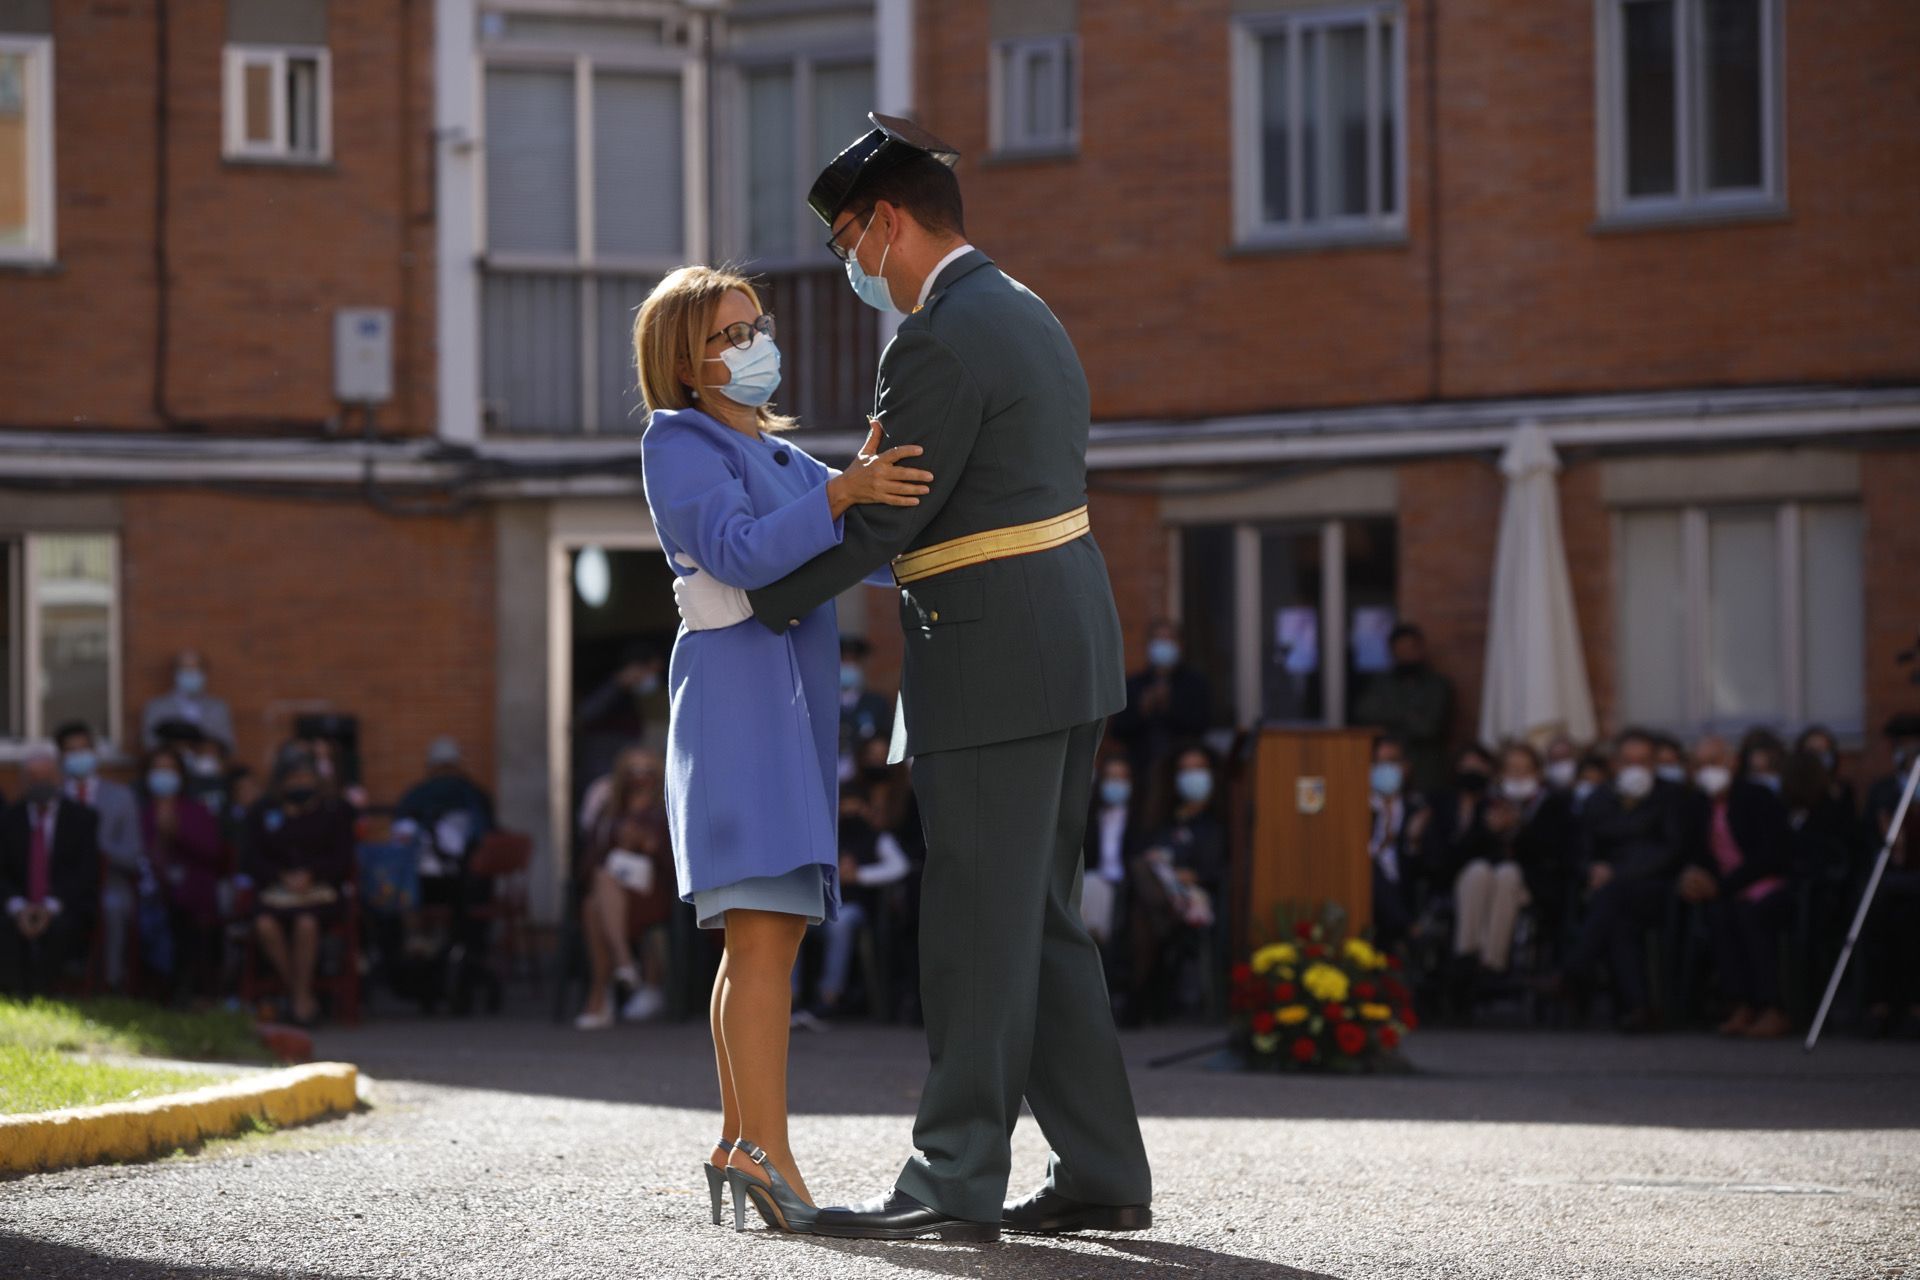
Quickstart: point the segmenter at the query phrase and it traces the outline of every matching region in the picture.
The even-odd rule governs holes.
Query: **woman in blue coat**
[[[725,949],[710,1006],[725,1130],[706,1166],[717,1224],[724,1170],[754,1181],[754,1202],[772,1226],[805,1230],[810,1201],[787,1142],[786,1077],[791,972],[807,925],[834,918],[838,904],[837,780],[839,635],[833,606],[827,603],[778,636],[750,619],[678,635],[671,661],[666,800],[679,889],[705,928],[725,928]],[[914,445],[862,457],[845,472],[835,472],[774,433],[792,424],[767,408],[781,373],[772,320],[745,278],[699,266],[673,272],[651,293],[635,323],[635,345],[642,392],[653,414],[642,444],[646,495],[660,542],[677,575],[700,570],[743,591],[774,582],[840,541],[842,514],[858,502],[916,505],[932,476],[896,464],[922,451]],[[775,1171],[793,1194],[785,1213],[765,1191]]]

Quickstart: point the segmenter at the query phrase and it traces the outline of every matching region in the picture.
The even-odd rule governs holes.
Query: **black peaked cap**
[[[958,160],[959,152],[917,124],[906,119],[870,112],[867,118],[876,126],[845,149],[820,172],[806,197],[809,207],[829,228],[846,207],[862,182],[881,175],[920,155],[928,155],[951,168]]]

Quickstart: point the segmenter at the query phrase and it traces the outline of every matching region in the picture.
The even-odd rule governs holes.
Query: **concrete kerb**
[[[323,1062],[252,1074],[236,1080],[147,1099],[0,1118],[0,1175],[29,1173],[118,1160],[138,1160],[237,1132],[259,1119],[284,1127],[352,1111],[357,1102],[358,1068],[348,1063]]]

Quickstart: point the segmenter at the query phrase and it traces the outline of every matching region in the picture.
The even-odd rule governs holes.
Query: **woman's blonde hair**
[[[694,265],[675,269],[653,289],[638,312],[632,333],[641,394],[650,411],[694,408],[698,399],[680,375],[683,360],[698,381],[708,338],[713,334],[719,305],[729,292],[739,290],[760,311],[760,296],[746,277],[730,270]],[[778,431],[793,426],[795,420],[775,413],[770,406],[761,406],[755,414],[762,430]]]

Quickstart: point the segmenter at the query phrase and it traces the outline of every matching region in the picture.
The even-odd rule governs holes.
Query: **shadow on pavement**
[[[0,1230],[0,1275],[9,1280],[361,1280],[355,1273],[301,1271],[276,1268],[270,1271],[228,1266],[196,1266],[127,1258],[34,1239]]]
[[[1341,1078],[1223,1072],[1204,1055],[1159,1070],[1147,1066],[1154,1059],[1219,1040],[1216,1028],[1188,1027],[1126,1033],[1123,1040],[1139,1111],[1154,1117],[1489,1122],[1760,1130],[1920,1127],[1920,1048],[1909,1044],[1833,1041],[1811,1056],[1789,1042],[1726,1042],[1702,1034],[1629,1039],[1608,1033],[1421,1031],[1408,1045],[1418,1071],[1408,1075]],[[324,1029],[316,1053],[355,1062],[372,1078],[650,1106],[717,1110],[711,1045],[704,1024],[651,1024],[583,1034],[538,1018],[373,1020],[357,1029]],[[792,1043],[790,1096],[796,1115],[913,1115],[927,1063],[924,1035],[915,1028],[849,1023],[822,1034],[796,1032]]]
[[[825,1249],[895,1266],[909,1273],[1003,1280],[1042,1280],[1046,1277],[1072,1277],[1077,1280],[1130,1280],[1204,1273],[1208,1277],[1260,1276],[1280,1280],[1341,1280],[1335,1276],[1214,1250],[1132,1237],[1118,1238],[1094,1235],[1075,1237],[1076,1244],[1097,1246],[1106,1252],[1090,1252],[1085,1248],[1068,1248],[1031,1237],[1008,1236],[996,1245],[949,1245],[930,1242],[880,1242],[792,1236],[789,1247]]]

